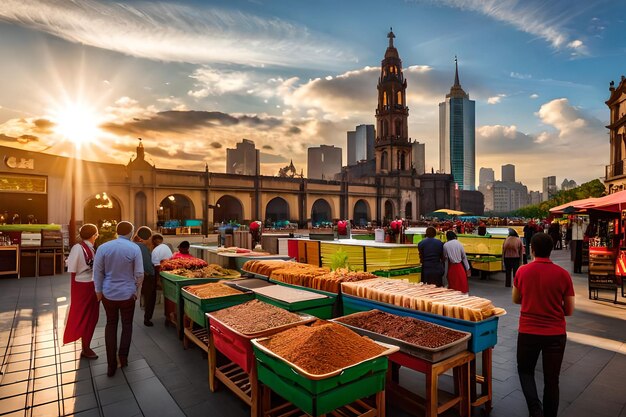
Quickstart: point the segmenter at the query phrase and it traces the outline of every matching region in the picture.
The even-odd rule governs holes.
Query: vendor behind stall
[[[195,257],[189,254],[190,242],[188,241],[182,241],[178,246],[178,251],[173,254],[171,259],[186,258],[193,258]]]

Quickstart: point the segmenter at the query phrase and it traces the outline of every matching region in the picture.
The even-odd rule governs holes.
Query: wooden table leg
[[[250,391],[251,411],[251,417],[260,417],[260,410],[259,403],[260,399],[259,392],[259,384],[258,379],[256,373],[256,366],[253,365],[251,370],[249,374]]]
[[[426,394],[425,413],[426,417],[438,417],[438,374],[431,369],[429,373],[426,374]]]
[[[493,348],[489,348],[482,351],[482,365],[484,382],[482,394],[488,397],[488,399],[485,403],[485,410],[488,415],[492,409],[492,358]]]
[[[385,390],[382,390],[376,394],[376,401],[377,417],[385,417],[386,413],[386,411]]]
[[[216,373],[216,364],[217,356],[212,335],[209,334],[210,345],[208,355],[208,375],[209,373],[208,379],[209,385],[211,392],[215,392],[218,387],[218,382],[215,375]]]

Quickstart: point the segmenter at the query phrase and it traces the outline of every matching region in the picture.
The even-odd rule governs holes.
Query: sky
[[[438,103],[443,101],[454,81],[454,57],[458,55],[460,84],[476,103],[476,177],[481,166],[494,168],[498,180],[502,164],[515,164],[517,180],[538,191],[544,176],[556,175],[558,185],[566,178],[581,183],[603,176],[609,159],[608,112],[609,82],[626,74],[626,35],[624,18],[618,11],[626,1],[584,0],[381,0],[337,1],[250,0],[206,1],[3,0],[0,4],[0,145],[69,156],[78,150],[82,158],[106,162],[127,163],[133,156],[140,136],[149,162],[160,168],[203,170],[207,163],[211,172],[226,172],[226,151],[244,138],[252,140],[261,151],[261,174],[274,175],[292,159],[297,170],[306,172],[307,148],[324,144],[342,147],[346,162],[346,132],[361,124],[375,124],[376,86],[391,26],[408,85],[409,137],[426,144],[426,170],[438,170]]]

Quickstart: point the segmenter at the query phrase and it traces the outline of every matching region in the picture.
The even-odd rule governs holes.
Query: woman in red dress
[[[71,250],[67,261],[68,271],[71,275],[71,293],[70,304],[63,339],[64,344],[81,339],[82,347],[81,356],[88,359],[98,359],[97,355],[90,347],[91,340],[99,317],[99,303],[96,297],[93,279],[94,242],[98,236],[98,228],[92,224],[84,224],[79,231],[82,241],[74,245]]]
[[[457,236],[454,232],[448,231],[446,234],[447,241],[443,247],[443,252],[446,268],[448,284],[448,288],[460,291],[467,294],[469,290],[468,281],[471,271],[462,243],[458,241]]]

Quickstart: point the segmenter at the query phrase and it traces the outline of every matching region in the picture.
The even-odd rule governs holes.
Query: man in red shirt
[[[559,401],[559,376],[566,343],[566,324],[565,317],[574,314],[574,292],[572,280],[568,272],[551,261],[549,257],[553,247],[553,241],[549,235],[541,232],[533,235],[531,241],[531,251],[534,261],[519,268],[515,276],[512,297],[514,303],[521,304],[517,350],[517,362],[519,378],[531,417],[557,417]],[[540,352],[542,356],[544,381],[543,405],[538,396],[535,380],[535,369]]]

